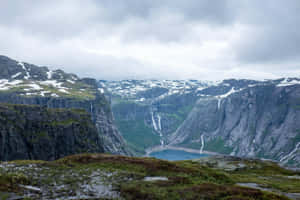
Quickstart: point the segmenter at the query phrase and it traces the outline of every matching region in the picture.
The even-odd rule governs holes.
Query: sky
[[[99,79],[115,80],[126,79],[184,79],[217,80],[232,78],[260,79],[273,79],[283,77],[300,77],[300,0],[294,0],[154,0],[25,0],[2,0],[0,10],[0,54],[22,61],[48,67],[52,69],[62,69],[68,72],[77,74],[81,77],[91,77]]]

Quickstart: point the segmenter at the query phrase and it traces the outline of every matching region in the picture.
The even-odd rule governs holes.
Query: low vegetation
[[[284,192],[297,193],[299,192],[300,185],[298,177],[299,173],[284,169],[273,163],[253,160],[205,160],[183,161],[172,162],[151,158],[139,158],[102,154],[81,154],[66,157],[59,160],[50,162],[42,161],[17,161],[1,163],[0,168],[0,191],[5,192],[12,192],[25,197],[33,199],[40,199],[42,196],[50,199],[71,197],[74,199],[82,199],[82,197],[95,197],[95,199],[154,199],[210,199],[233,200],[285,200],[289,198],[279,194],[284,194]],[[239,186],[238,183],[249,183],[249,182],[258,184],[281,192],[273,193],[257,189]],[[30,185],[39,189],[35,191],[29,191],[22,185]],[[92,188],[98,184],[98,190],[92,194],[92,189],[86,192],[87,185]],[[100,196],[95,193],[105,187],[105,191]],[[220,163],[224,163],[222,168]]]

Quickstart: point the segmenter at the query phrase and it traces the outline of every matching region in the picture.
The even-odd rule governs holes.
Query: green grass
[[[143,120],[130,121],[129,119],[128,121],[122,120],[117,120],[116,123],[120,131],[127,142],[135,152],[137,152],[141,154],[145,154],[144,150],[149,147],[155,146],[160,144],[160,139],[159,135],[152,130],[152,128],[148,127],[145,125]]]
[[[15,161],[10,163],[12,164],[25,167],[24,173],[30,172],[31,168],[27,166],[34,164],[39,168],[39,178],[32,176],[13,174],[3,174],[0,169],[0,191],[8,191],[8,188],[18,188],[17,184],[29,184],[39,186],[51,185],[55,182],[60,182],[71,187],[75,190],[81,183],[85,181],[93,171],[99,170],[114,173],[107,181],[114,184],[114,186],[124,199],[164,199],[168,200],[185,199],[191,199],[252,200],[285,200],[288,198],[271,193],[239,186],[234,183],[245,182],[254,182],[262,184],[266,184],[281,191],[299,192],[299,181],[292,179],[288,179],[284,176],[291,176],[297,173],[278,167],[277,165],[269,163],[264,164],[254,161],[243,161],[247,166],[246,168],[228,172],[213,167],[209,167],[196,161],[182,161],[172,162],[150,158],[139,158],[102,154],[80,154],[66,157],[53,162],[39,161]],[[149,182],[142,180],[147,176],[160,176],[169,178],[165,181],[155,181]],[[262,176],[274,179],[268,182],[260,178]],[[79,174],[79,176],[74,176],[74,174]]]

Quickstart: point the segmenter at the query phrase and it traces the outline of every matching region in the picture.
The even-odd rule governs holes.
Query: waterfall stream
[[[202,134],[201,136],[201,144],[200,153],[202,154],[203,153],[204,145],[204,139]]]
[[[157,117],[157,121],[158,121],[156,125],[156,123],[155,116],[153,112],[151,112],[152,124],[154,129],[158,134],[159,132],[160,139],[160,143],[162,147],[164,144],[163,136],[161,130],[162,132],[161,117],[158,113],[156,117]]]

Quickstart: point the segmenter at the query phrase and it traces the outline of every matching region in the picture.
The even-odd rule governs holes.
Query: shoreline
[[[146,150],[146,154],[142,157],[150,157],[150,155],[151,153],[165,150],[177,150],[184,151],[190,153],[204,154],[213,155],[220,155],[219,153],[207,151],[202,151],[204,152],[200,153],[200,150],[188,148],[182,147],[171,146],[167,145],[168,146],[157,146],[147,149]]]

